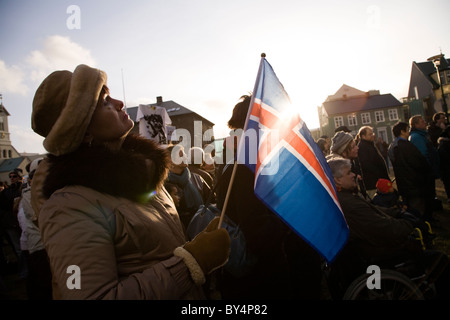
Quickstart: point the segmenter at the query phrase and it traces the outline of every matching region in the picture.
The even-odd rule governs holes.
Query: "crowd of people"
[[[448,174],[448,151],[445,147],[449,137],[449,127],[444,113],[440,112],[434,115],[432,124],[428,125],[421,115],[412,116],[407,123],[400,121],[393,126],[392,131],[395,138],[389,146],[379,139],[375,143],[375,134],[370,126],[362,126],[354,138],[346,127],[339,127],[331,140],[330,150],[322,149],[332,171],[338,194],[338,198],[350,230],[350,238],[344,250],[353,254],[343,254],[348,261],[344,261],[345,269],[350,275],[342,275],[342,267],[338,273],[341,278],[353,279],[361,270],[357,269],[356,274],[349,272],[358,265],[350,256],[362,257],[362,261],[402,261],[414,257],[425,271],[439,279],[438,290],[442,298],[448,298],[450,275],[448,269],[448,258],[446,254],[430,248],[432,242],[431,225],[435,225],[439,222],[432,213],[441,208],[440,201],[436,196],[436,179],[442,179],[449,203]],[[422,231],[426,243],[425,250],[421,249],[418,256],[411,232],[416,228]],[[388,164],[392,163],[392,174]],[[388,154],[387,160],[383,152]],[[353,262],[350,267],[349,261]]]
[[[181,144],[161,145],[151,140],[129,133],[135,124],[125,112],[123,103],[110,96],[105,72],[80,64],[74,71],[56,71],[47,76],[38,88],[33,101],[32,129],[45,138],[44,145],[49,154],[29,164],[26,182],[18,169],[10,173],[11,184],[0,193],[2,235],[10,242],[19,261],[18,270],[27,281],[28,299],[225,299],[324,299],[324,259],[259,199],[253,193],[254,173],[246,166],[235,162],[220,164],[214,163],[214,155],[196,147],[185,150]],[[450,138],[446,119],[436,115],[433,126],[427,131],[422,117],[412,117],[408,123],[400,122],[393,127],[394,140],[390,146],[376,138],[372,126],[362,126],[355,138],[346,127],[338,128],[332,138],[322,136],[317,142],[331,169],[342,209],[350,230],[350,238],[343,251],[358,250],[358,255],[366,259],[404,257],[408,253],[411,234],[416,227],[424,229],[425,221],[431,221],[435,203],[435,179],[441,178],[449,196],[448,151]],[[237,278],[222,268],[229,258],[231,238],[216,218],[192,240],[187,239],[186,230],[190,221],[202,205],[210,202],[240,226],[245,235],[248,253],[255,257],[256,262],[249,273]],[[418,261],[427,268],[433,264],[433,276],[438,279],[438,298],[447,298],[449,293],[445,286],[449,283],[448,258],[442,252],[426,249]],[[235,106],[228,122],[231,139],[225,139],[223,154],[235,154],[237,143],[228,144],[244,126],[251,99],[251,95],[243,95]],[[392,164],[397,190],[388,164]],[[336,259],[339,264],[349,262]]]

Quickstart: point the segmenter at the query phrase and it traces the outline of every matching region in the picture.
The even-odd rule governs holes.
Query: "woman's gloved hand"
[[[174,254],[182,258],[188,267],[194,282],[200,285],[206,281],[205,275],[209,274],[215,270],[223,266],[228,261],[230,250],[230,245],[231,241],[228,232],[223,228],[217,228],[218,226],[219,218],[217,217],[211,221],[205,229],[201,232],[191,241],[186,243],[183,247],[179,247],[175,249]]]

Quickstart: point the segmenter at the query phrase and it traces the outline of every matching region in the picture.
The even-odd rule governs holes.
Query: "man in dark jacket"
[[[444,112],[438,112],[433,115],[432,122],[428,125],[427,130],[434,147],[437,149],[438,147],[438,139],[443,132],[446,127],[446,116]]]
[[[394,172],[399,193],[408,206],[417,210],[427,219],[426,213],[429,212],[427,199],[434,196],[430,187],[431,179],[431,167],[425,158],[420,152],[417,147],[408,140],[409,134],[409,125],[404,122],[400,122],[393,126],[393,133],[396,138],[390,146],[389,151],[390,159],[393,165]]]
[[[386,163],[383,157],[374,142],[375,138],[373,130],[370,126],[364,126],[360,128],[358,135],[360,139],[358,146],[358,157],[361,168],[362,178],[368,194],[371,199],[376,192],[376,184],[379,179],[385,179],[390,180]]]

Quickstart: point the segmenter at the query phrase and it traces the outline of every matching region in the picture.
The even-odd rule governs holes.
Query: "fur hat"
[[[383,179],[381,178],[377,180],[376,187],[379,192],[384,194],[389,193],[390,190],[393,185],[392,186],[392,182],[387,179]]]
[[[35,94],[33,102],[32,119],[32,127],[34,131],[45,138],[43,143],[46,150],[50,153],[58,156],[72,152],[78,148],[82,142],[94,111],[96,107],[102,87],[107,84],[107,75],[102,71],[82,64],[76,67],[73,73],[66,70],[56,71],[47,76],[38,88]]]
[[[353,136],[352,135],[348,133],[343,131],[339,131],[333,136],[330,150],[334,153],[341,155],[342,153],[346,148],[348,144],[349,143],[353,140]]]

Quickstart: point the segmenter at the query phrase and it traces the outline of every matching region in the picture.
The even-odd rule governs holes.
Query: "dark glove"
[[[197,284],[202,284],[206,281],[205,276],[209,274],[213,271],[223,266],[228,261],[231,241],[228,232],[223,228],[217,228],[218,226],[219,218],[217,217],[210,222],[206,228],[195,237],[192,241],[188,242],[182,247],[175,249],[174,254],[183,258],[191,273],[192,277]],[[195,261],[193,261],[189,256],[193,257]],[[185,251],[189,253],[187,255]]]

